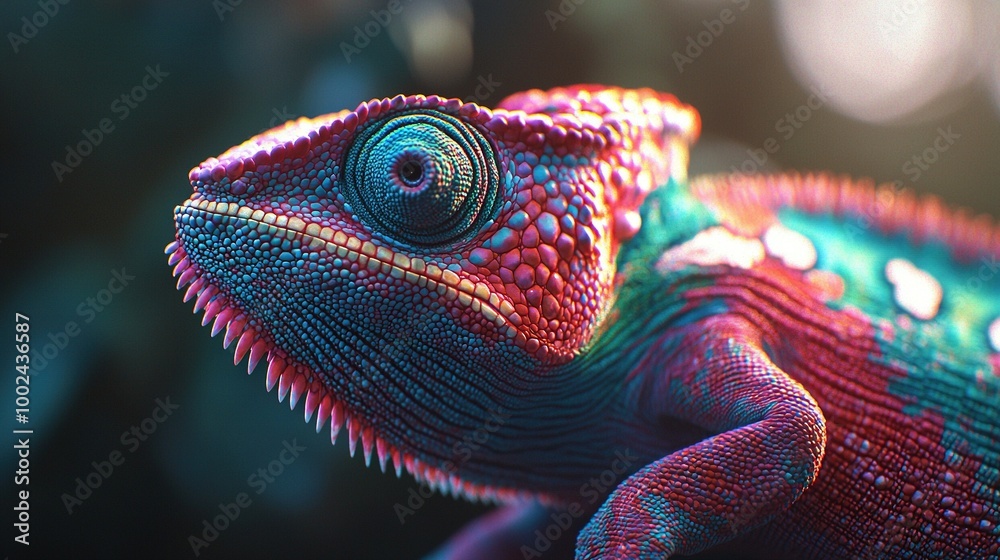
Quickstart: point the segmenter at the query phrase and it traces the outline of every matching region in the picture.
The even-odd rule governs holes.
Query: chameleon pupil
[[[412,160],[408,160],[402,164],[400,171],[400,175],[405,182],[410,185],[417,185],[423,177],[423,166],[419,163]]]

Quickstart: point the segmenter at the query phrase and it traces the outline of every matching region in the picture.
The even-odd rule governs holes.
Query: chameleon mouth
[[[329,420],[331,444],[335,444],[340,433],[346,430],[350,455],[354,456],[360,443],[366,465],[370,466],[372,455],[376,456],[383,474],[391,460],[397,477],[401,476],[404,468],[418,480],[445,494],[492,502],[503,502],[531,497],[530,493],[510,488],[499,488],[462,480],[457,475],[423,461],[380,436],[370,424],[346,405],[312,368],[289,355],[275,343],[267,329],[212,280],[187,253],[179,236],[165,248],[179,290],[184,289],[183,302],[194,300],[194,313],[203,312],[202,327],[211,324],[211,336],[216,337],[224,328],[223,346],[228,349],[235,341],[234,366],[248,356],[248,375],[263,361],[267,363],[265,385],[268,393],[276,387],[279,403],[287,397],[292,410],[304,399],[304,420],[310,423],[314,416],[317,434]],[[174,212],[198,212],[237,217],[267,229],[273,234],[282,232],[289,239],[300,238],[305,247],[318,248],[323,242],[328,251],[348,260],[355,260],[361,265],[427,286],[451,301],[458,301],[492,319],[500,331],[512,336],[518,335],[508,317],[508,313],[520,322],[509,303],[492,294],[487,295],[468,279],[458,280],[456,273],[427,264],[419,275],[405,268],[400,255],[318,225],[241,206],[204,200],[188,200]],[[411,267],[420,268],[421,258],[409,259]]]
[[[290,217],[231,203],[191,198],[176,209],[175,213],[202,213],[217,216],[234,218],[254,226],[263,233],[296,241],[304,248],[326,251],[349,262],[356,262],[361,266],[435,291],[447,301],[455,301],[490,320],[499,331],[515,341],[520,347],[530,339],[518,330],[523,322],[510,301],[491,290],[489,284],[461,277],[458,273],[425,261],[418,257],[410,257],[369,241],[363,241],[334,228],[306,222],[298,217]]]

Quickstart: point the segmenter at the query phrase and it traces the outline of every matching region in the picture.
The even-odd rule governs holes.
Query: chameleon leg
[[[675,554],[693,554],[737,537],[787,509],[814,480],[818,472],[826,441],[825,420],[818,406],[806,390],[771,362],[763,349],[760,331],[743,319],[725,316],[707,319],[683,328],[684,334],[662,354],[668,357],[649,394],[664,407],[659,411],[690,421],[718,434],[696,444],[670,454],[642,468],[618,486],[580,534],[577,545],[577,559],[618,558],[640,559],[665,558]]]
[[[446,544],[423,560],[464,560],[472,558],[496,560],[520,560],[533,557],[545,557],[558,558],[570,555],[572,539],[568,537],[562,541],[558,540],[542,551],[536,550],[525,553],[526,547],[532,547],[536,538],[535,531],[551,521],[550,516],[552,512],[537,502],[530,502],[503,506],[471,522],[449,540]],[[561,547],[567,549],[560,552],[555,550]]]

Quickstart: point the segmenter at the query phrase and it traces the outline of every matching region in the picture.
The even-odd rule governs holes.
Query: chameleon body
[[[349,111],[286,123],[201,164],[189,176],[194,193],[175,210],[176,238],[166,249],[188,299],[251,367],[267,361],[266,384],[333,433],[347,431],[350,447],[447,492],[505,504],[442,547],[438,558],[535,558],[545,553],[538,539],[558,521],[575,518],[576,558],[661,558],[698,553],[729,542],[769,558],[999,558],[1000,550],[1000,227],[897,188],[823,175],[723,176],[687,179],[687,150],[701,129],[697,113],[668,94],[591,85],[514,94],[493,110],[452,99],[421,95],[374,100]]]

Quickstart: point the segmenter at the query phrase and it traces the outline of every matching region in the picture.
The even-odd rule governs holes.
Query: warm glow
[[[472,10],[465,0],[435,0],[426,2],[407,4],[403,17],[402,36],[390,27],[390,34],[407,58],[414,74],[426,83],[439,87],[456,82],[466,77],[472,65]]]
[[[815,0],[808,2],[782,0],[777,4],[778,26],[790,64],[804,86],[819,86],[832,93],[830,103],[834,109],[855,118],[872,122],[887,122],[900,119],[926,106],[946,93],[964,85],[976,76],[980,68],[981,44],[977,31],[984,28],[975,21],[969,0]],[[987,17],[996,16],[995,11],[986,10]]]

